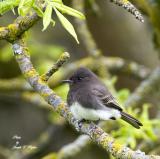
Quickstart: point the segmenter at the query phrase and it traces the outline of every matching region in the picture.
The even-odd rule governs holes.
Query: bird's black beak
[[[63,80],[60,82],[65,83],[72,84],[74,82],[72,80],[66,79],[68,80]]]

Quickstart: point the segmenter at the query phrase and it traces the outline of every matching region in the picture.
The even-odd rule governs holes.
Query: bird
[[[134,117],[124,111],[110,92],[106,86],[92,71],[85,67],[79,67],[69,78],[69,79],[62,81],[69,84],[69,90],[67,96],[67,103],[70,109],[70,110],[75,118],[80,121],[90,121],[97,122],[95,121],[115,120],[120,118],[128,123],[134,127],[138,129],[142,126],[143,126],[141,122]]]

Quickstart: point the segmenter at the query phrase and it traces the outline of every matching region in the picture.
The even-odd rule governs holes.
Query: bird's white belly
[[[105,110],[97,110],[83,107],[77,102],[75,102],[75,103],[71,105],[70,109],[75,118],[81,120],[83,119],[88,120],[95,120],[93,121],[100,120],[107,120],[111,118],[111,117],[115,117],[116,119],[121,117],[120,111],[115,109],[109,108],[108,108]]]

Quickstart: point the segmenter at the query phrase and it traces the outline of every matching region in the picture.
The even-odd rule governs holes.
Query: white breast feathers
[[[75,102],[75,103],[71,105],[70,109],[75,118],[79,120],[83,120],[82,119],[94,121],[99,120],[108,120],[113,117],[116,118],[116,119],[121,117],[120,111],[112,108],[107,108],[106,106],[106,109],[102,110],[101,109],[99,110],[88,108],[83,107],[77,102]]]

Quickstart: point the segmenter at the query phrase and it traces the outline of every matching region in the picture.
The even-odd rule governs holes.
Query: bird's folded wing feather
[[[119,105],[115,100],[111,93],[106,91],[102,89],[101,90],[96,88],[92,90],[92,92],[103,104],[104,105],[107,107],[115,109],[122,111],[122,109]]]

